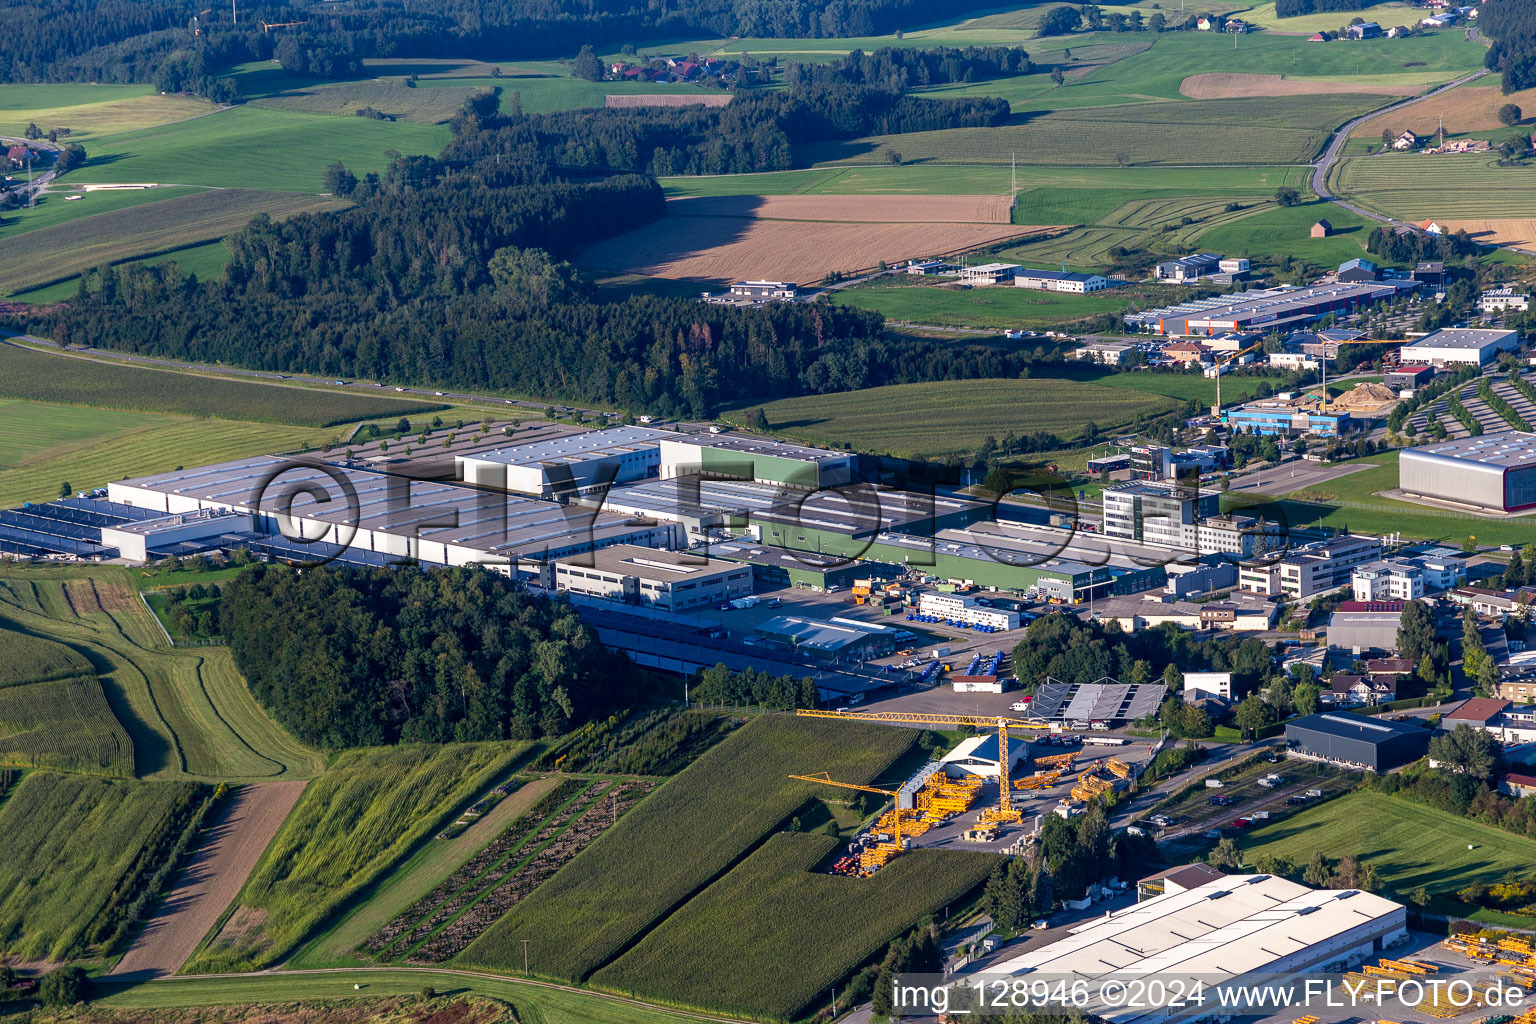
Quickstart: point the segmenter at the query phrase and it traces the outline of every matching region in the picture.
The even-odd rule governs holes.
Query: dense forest
[[[922,380],[1014,377],[1038,359],[1030,353],[954,343],[889,339],[878,314],[820,304],[791,303],[746,310],[645,296],[601,302],[563,261],[588,242],[640,226],[661,214],[662,195],[654,179],[629,173],[593,179],[551,166],[581,141],[548,127],[559,119],[496,114],[493,96],[471,101],[453,124],[454,140],[441,157],[398,157],[382,175],[355,176],[338,163],[328,172],[328,189],[356,200],[350,209],[294,217],[279,224],[261,216],[227,241],[231,256],[223,281],[200,282],[173,264],[105,268],[83,276],[77,297],[65,308],[24,319],[66,342],[83,338],[107,348],[268,369],[469,388],[496,388],[668,415],[708,416],[731,401],[831,392]],[[789,93],[762,108],[782,120],[803,108]],[[831,96],[888,97],[892,94],[863,87],[815,87]],[[676,112],[665,109],[653,120],[664,124]],[[733,137],[722,129],[705,146]]]
[[[893,91],[1033,73],[1035,67],[1026,51],[1016,47],[992,46],[988,47],[883,48],[869,53],[855,49],[840,61],[806,64],[790,63],[785,66],[785,83],[792,90],[811,84],[866,85]]]
[[[1308,14],[1341,11],[1357,11],[1366,9],[1383,0],[1276,0],[1276,13],[1279,18],[1294,17]]]
[[[0,81],[147,82],[173,51],[194,45],[207,51],[209,66],[280,56],[286,69],[299,73],[327,74],[356,68],[369,57],[467,57],[504,59],[573,55],[582,44],[605,45],[702,34],[750,37],[827,37],[883,34],[988,5],[984,0],[691,0],[660,4],[637,0],[434,0],[429,5],[409,0],[353,0],[345,5],[239,0],[237,24],[229,6],[193,0],[0,0]],[[262,32],[261,23],[302,23],[280,33]]]
[[[1502,91],[1507,94],[1536,86],[1536,0],[1500,0],[1482,6],[1478,22],[1479,29],[1493,41],[1484,60],[1486,66],[1502,74]]]
[[[649,172],[657,175],[742,173],[788,169],[794,165],[793,146],[832,139],[1006,124],[1009,116],[1009,102],[998,98],[928,99],[870,85],[808,82],[789,90],[740,94],[726,107],[689,106],[574,110],[528,116],[515,108],[501,112],[493,95],[471,101],[469,111],[456,122],[455,137],[443,154],[444,161],[455,164],[507,158],[518,163],[550,162],[564,169]]]
[[[407,741],[433,742],[530,738],[563,733],[572,726],[630,705],[637,680],[623,658],[608,651],[568,604],[528,594],[507,577],[483,569],[453,569],[428,573],[394,569],[315,568],[302,573],[260,565],[249,567],[224,588],[221,616],[232,654],[257,700],[297,737],[328,749]]]

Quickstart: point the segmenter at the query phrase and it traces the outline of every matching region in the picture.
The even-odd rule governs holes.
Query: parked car
[[[1214,795],[1208,798],[1208,803],[1215,806],[1228,806],[1234,802],[1233,797],[1222,795]]]

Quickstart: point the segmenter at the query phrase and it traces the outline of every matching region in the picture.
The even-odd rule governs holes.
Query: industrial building
[[[1202,253],[1159,263],[1154,267],[1154,279],[1176,284],[1193,283],[1201,279],[1223,275],[1232,276],[1246,273],[1249,269],[1249,260],[1242,258],[1224,258],[1212,253]]]
[[[1399,458],[1399,489],[1407,494],[1493,512],[1516,512],[1536,508],[1536,434],[1509,431],[1403,449]]]
[[[1530,297],[1528,293],[1516,291],[1508,286],[1483,291],[1478,300],[1478,310],[1483,313],[1501,312],[1510,310],[1524,312],[1529,309]]]
[[[1015,271],[1013,281],[1016,287],[1080,294],[1104,289],[1109,286],[1109,280],[1102,275],[1050,270],[1021,269]]]
[[[1265,436],[1289,436],[1295,434],[1311,434],[1323,437],[1338,437],[1352,429],[1352,419],[1348,411],[1301,406],[1290,400],[1278,398],[1254,402],[1222,412],[1221,420],[1234,430]]]
[[[697,553],[664,551],[629,545],[619,545],[546,563],[541,567],[540,578],[545,589],[564,591],[656,608],[673,613],[716,607],[722,602],[750,595],[753,591],[753,570],[741,563],[712,560]]]
[[[1044,720],[1121,722],[1136,721],[1156,712],[1167,695],[1167,691],[1160,681],[1154,684],[1125,684],[1108,677],[1093,683],[1079,684],[1048,677],[1037,688],[1030,706],[1030,717]]]
[[[975,287],[1005,284],[1011,283],[1021,265],[1005,263],[988,263],[972,266],[962,266],[959,272],[959,278],[962,283]]]
[[[1348,600],[1341,603],[1331,614],[1327,634],[1329,646],[1361,655],[1370,652],[1395,652],[1404,602],[1399,600],[1382,600],[1362,601]]]
[[[1425,756],[1431,732],[1417,725],[1346,713],[1330,713],[1315,714],[1286,725],[1286,746],[1290,753],[1352,767],[1382,772]]]
[[[664,479],[686,476],[737,479],[813,490],[847,485],[853,480],[857,457],[852,454],[743,434],[727,433],[680,434],[671,432],[659,432],[657,474]]]
[[[1003,631],[1018,629],[1021,617],[1017,611],[990,607],[979,603],[977,596],[924,592],[919,597],[918,609],[921,614],[936,616],[948,621],[988,627]]]
[[[820,591],[851,588],[855,579],[871,577],[872,567],[870,563],[839,556],[769,547],[745,539],[720,543],[712,543],[708,549],[710,557],[744,563],[752,568],[757,589],[766,591],[792,587]],[[877,567],[893,573],[899,571],[892,567]]]
[[[965,739],[940,759],[939,768],[947,777],[958,778],[972,775],[997,782],[1001,776],[1000,743],[996,732]],[[1014,739],[1009,746],[1010,778],[1020,778],[1029,757],[1029,747],[1027,742],[1021,739]]]
[[[1246,993],[1284,976],[1342,972],[1408,938],[1405,908],[1391,901],[1361,890],[1314,889],[1274,875],[1229,875],[1202,881],[1197,872],[1187,872],[1179,883],[1147,887],[1160,893],[1072,928],[1066,937],[988,968],[988,974],[1014,975],[1026,983],[1032,978],[1088,982],[1089,1003],[1074,1008],[1083,1014],[1121,1024],[1155,1024],[1175,1018],[1189,1024],[1247,1014],[1263,1016],[1246,1002]],[[1200,1005],[1164,1006],[1145,1000],[1099,1001],[1099,994],[1114,991],[1095,983],[1150,978],[1165,982],[1170,1001],[1202,982]]]
[[[824,620],[785,615],[772,618],[759,624],[747,642],[792,651],[799,655],[827,661],[862,661],[890,654],[896,647],[895,631],[875,624],[837,618]]]
[[[1362,602],[1393,600],[1413,600],[1424,596],[1424,572],[1420,566],[1406,561],[1395,560],[1370,563],[1358,566],[1353,570],[1351,578],[1354,600]]]
[[[620,544],[670,548],[678,540],[675,525],[626,518],[587,509],[469,487],[455,482],[416,479],[400,471],[261,456],[111,483],[107,494],[111,501],[176,517],[206,509],[241,512],[243,521],[232,542],[259,549],[263,542],[301,558],[318,558],[346,552],[355,560],[376,564],[405,558],[436,565],[482,564],[510,570],[513,565],[546,561]],[[169,536],[177,537],[184,524],[168,519]],[[152,534],[145,544],[154,551],[160,539]]]
[[[1355,283],[1377,281],[1380,276],[1380,272],[1376,264],[1370,260],[1358,257],[1347,261],[1339,266],[1336,273],[1336,277],[1340,282]]]
[[[1243,293],[1198,300],[1126,316],[1127,330],[1140,329],[1167,336],[1196,337],[1257,330],[1266,333],[1309,323],[1330,313],[1347,313],[1395,298],[1418,287],[1415,281],[1394,280],[1378,282],[1343,283],[1297,288],[1254,289]]]
[[[761,543],[796,550],[824,552],[851,557],[865,557],[864,549],[881,532],[927,536],[938,530],[962,527],[990,518],[989,507],[979,502],[930,493],[899,491],[867,483],[837,490],[808,491],[792,497],[775,507],[752,515],[753,532]]]
[[[469,484],[548,498],[575,498],[610,485],[657,477],[661,459],[659,443],[663,438],[676,436],[672,432],[641,426],[620,426],[455,457],[457,478]]]
[[[799,292],[794,284],[780,281],[743,281],[733,283],[729,289],[730,296],[736,299],[761,301],[766,300],[793,300]]]
[[[1383,377],[1383,385],[1398,393],[1407,390],[1414,390],[1428,383],[1433,378],[1434,368],[1426,365],[1402,365],[1385,373]]]
[[[1453,365],[1485,365],[1494,359],[1499,352],[1519,350],[1520,344],[1518,332],[1511,330],[1455,328],[1442,328],[1399,350],[1400,363],[1438,367]]]

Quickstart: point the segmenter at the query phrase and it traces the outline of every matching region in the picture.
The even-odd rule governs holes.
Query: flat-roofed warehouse
[[[1536,508],[1536,434],[1514,431],[1509,431],[1401,449],[1399,457],[1399,489],[1408,494],[1496,512],[1515,512]]]
[[[854,454],[742,434],[685,434],[667,433],[660,443],[660,476],[664,478],[698,475],[748,480],[769,484],[779,484],[814,490],[845,485],[853,481],[856,458]]]
[[[1443,328],[1399,349],[1401,363],[1435,366],[1458,365],[1485,365],[1503,351],[1516,351],[1520,345],[1520,336],[1515,330],[1462,328]]]
[[[1406,909],[1388,899],[1360,890],[1313,889],[1273,875],[1231,875],[1161,894],[1077,926],[1064,938],[991,967],[986,973],[1019,976],[1026,982],[1088,981],[1090,1001],[1081,1012],[1122,1024],[1153,1024],[1176,1017],[1190,1023],[1238,1015],[1243,1004],[1236,989],[1279,975],[1340,972],[1407,939]],[[1098,1001],[1097,980],[1124,982],[1155,979],[1167,982],[1183,981],[1188,992],[1197,978],[1205,983],[1201,1005],[1170,1008],[1142,1005],[1107,1005]],[[1232,990],[1232,996],[1220,996],[1218,989]]]
[[[1381,771],[1390,769],[1417,759],[1426,753],[1431,731],[1416,725],[1395,722],[1343,712],[1330,712],[1306,717],[1286,725],[1286,745],[1289,752],[1335,763]]]
[[[1349,283],[1301,288],[1257,291],[1231,298],[1235,301],[1205,300],[1210,306],[1197,302],[1139,314],[1138,322],[1150,325],[1155,333],[1172,336],[1211,336],[1228,332],[1269,331],[1310,322],[1331,313],[1350,312],[1376,303],[1389,301],[1417,287],[1414,281],[1389,281],[1369,283]]]
[[[740,563],[712,560],[698,553],[665,551],[625,544],[571,556],[543,564],[540,575],[544,587],[677,612],[717,606],[720,602],[751,595],[753,588],[752,567]]]
[[[862,551],[876,535],[885,532],[925,535],[947,528],[962,527],[990,517],[990,507],[976,501],[928,493],[895,490],[862,483],[833,490],[808,491],[793,495],[775,507],[750,515],[759,542],[772,546],[861,557]]]
[[[654,547],[672,546],[676,539],[675,525],[621,517],[578,506],[557,504],[435,479],[426,481],[378,469],[260,456],[109,484],[109,500],[172,515],[206,509],[226,509],[247,514],[246,529],[257,537],[274,536],[321,545],[335,544],[351,550],[442,565],[507,566],[516,562],[540,562],[622,543]]]
[[[630,482],[656,476],[660,463],[660,439],[675,436],[672,432],[641,426],[622,426],[542,440],[455,457],[457,477],[467,483],[543,497],[573,497],[610,484]]]

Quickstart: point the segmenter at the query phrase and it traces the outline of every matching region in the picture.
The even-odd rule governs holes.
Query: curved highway
[[[1478,79],[1490,73],[1487,69],[1479,69],[1427,92],[1398,102],[1353,119],[1342,126],[1335,134],[1321,157],[1312,164],[1313,170],[1311,182],[1312,191],[1320,198],[1369,219],[1395,226],[1407,226],[1405,222],[1374,212],[1330,194],[1327,189],[1327,178],[1353,131],[1363,123],[1370,120]],[[1469,38],[1477,30],[1470,29]]]

